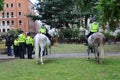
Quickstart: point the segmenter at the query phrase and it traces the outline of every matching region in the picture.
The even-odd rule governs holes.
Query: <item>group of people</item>
[[[33,49],[34,45],[34,40],[32,36],[31,36],[29,32],[26,34],[21,30],[19,35],[17,37],[17,35],[13,37],[14,36],[11,36],[8,32],[8,35],[6,37],[6,44],[5,44],[7,47],[7,55],[9,56],[13,56],[11,47],[13,46],[13,50],[15,57],[24,58],[26,57],[23,55],[27,54],[28,59],[32,59],[32,54],[34,53]],[[51,44],[52,46],[54,42],[52,36],[49,34],[47,28],[46,30],[45,24],[42,24],[41,28],[40,28],[39,32],[47,36],[50,41],[51,41]]]
[[[33,55],[32,51],[33,52],[34,41],[32,37],[31,38],[30,33],[27,33],[27,35],[22,31],[20,31],[20,33],[17,37],[17,35],[13,37],[14,36],[12,36],[8,33],[7,37],[6,38],[6,43],[8,56],[12,56],[12,54],[13,56],[11,47],[13,44],[13,50],[15,57],[24,58],[26,57],[23,55],[27,54],[28,59],[32,59],[32,53]]]

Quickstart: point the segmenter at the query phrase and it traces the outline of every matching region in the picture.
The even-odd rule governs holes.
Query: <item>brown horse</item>
[[[88,59],[90,59],[90,53],[92,48],[93,51],[92,52],[94,53],[96,61],[98,62],[96,63],[101,63],[101,59],[104,58],[104,47],[103,49],[105,41],[105,37],[102,33],[98,32],[97,33],[93,33],[88,39],[88,51],[87,49],[88,53]]]

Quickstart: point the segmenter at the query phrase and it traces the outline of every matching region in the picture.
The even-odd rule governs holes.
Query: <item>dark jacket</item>
[[[10,36],[6,36],[6,41],[5,45],[8,46],[12,46],[13,42],[13,38]]]

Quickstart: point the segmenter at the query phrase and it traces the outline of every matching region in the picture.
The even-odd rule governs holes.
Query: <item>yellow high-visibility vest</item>
[[[19,44],[18,40],[15,39],[14,41],[14,45],[16,46],[20,45]]]
[[[26,44],[32,44],[33,47],[34,42],[32,37],[28,36],[27,36],[26,40]]]
[[[40,33],[46,34],[46,29],[45,28],[41,28],[40,31]]]
[[[25,42],[26,36],[24,34],[20,34],[18,37],[18,40],[21,44],[21,42]]]
[[[97,23],[92,23],[91,25],[90,32],[98,32],[99,24]]]

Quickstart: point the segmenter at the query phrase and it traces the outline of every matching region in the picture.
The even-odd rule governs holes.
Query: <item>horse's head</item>
[[[53,35],[57,36],[58,34],[58,30],[55,28],[53,28],[49,30],[48,32],[51,36],[55,36]]]

